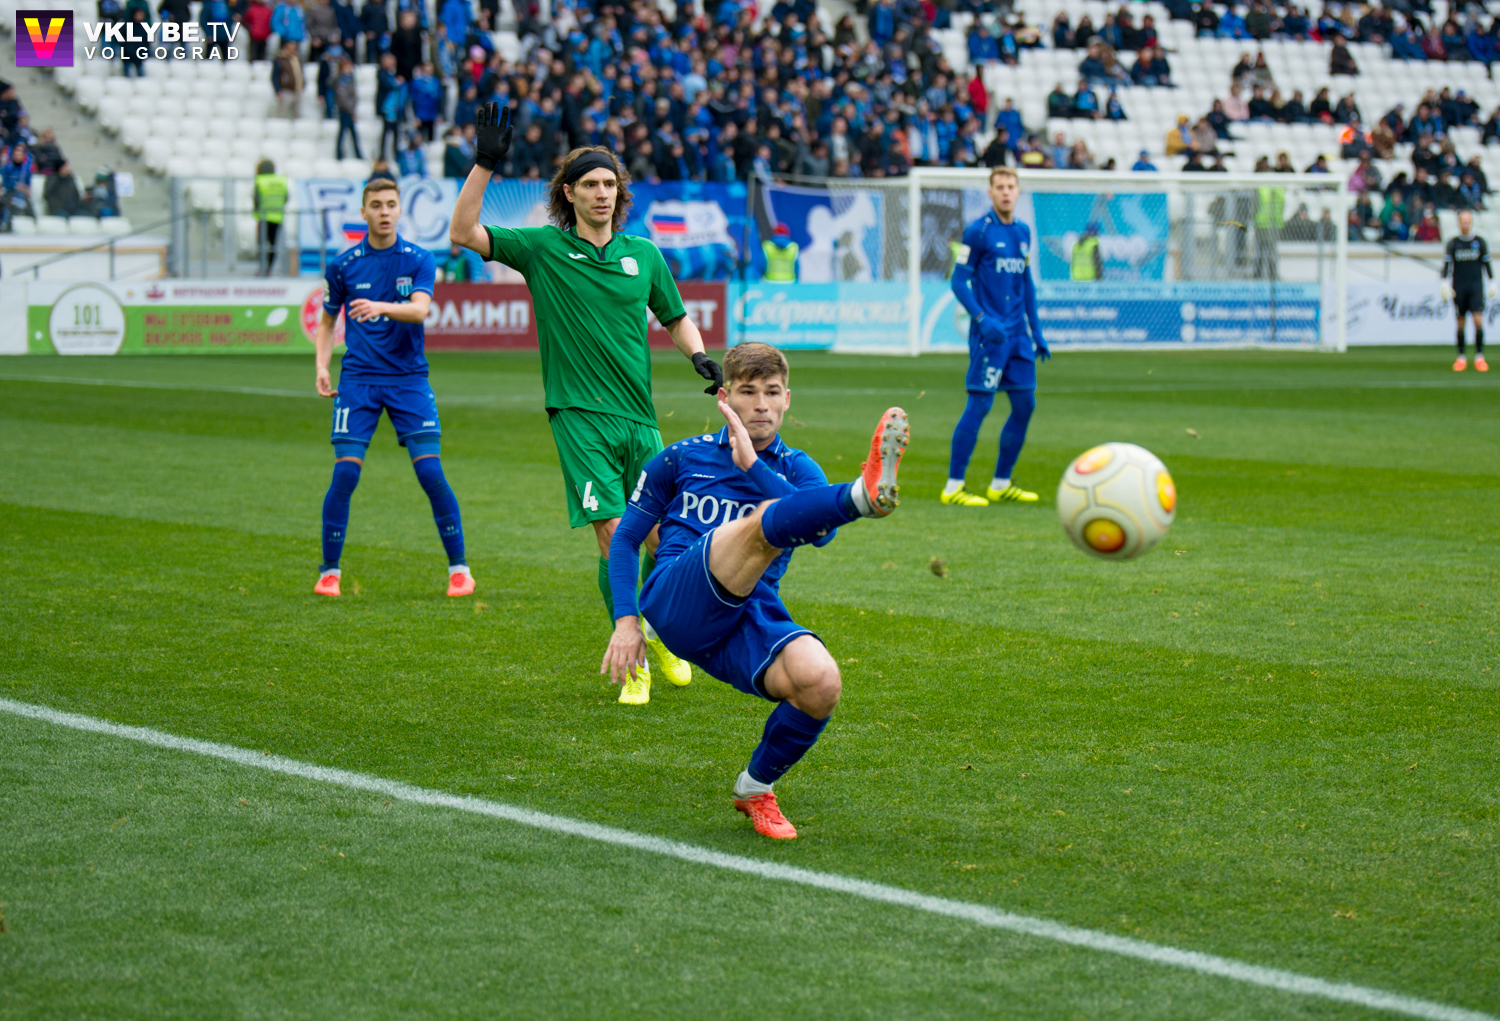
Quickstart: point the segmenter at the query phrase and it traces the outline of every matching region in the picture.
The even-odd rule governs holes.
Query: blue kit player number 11
[[[423,324],[429,309],[435,277],[435,258],[430,252],[397,236],[396,225],[401,215],[400,191],[393,181],[375,178],[364,187],[360,214],[370,228],[365,238],[334,261],[327,269],[324,304],[316,337],[316,387],[321,396],[333,398],[331,440],[335,455],[332,481],[323,506],[323,560],[315,592],[332,598],[340,595],[341,562],[353,494],[360,477],[366,453],[383,411],[390,419],[399,443],[409,453],[417,478],[430,500],[434,519],[449,562],[448,596],[472,595],[475,584],[466,562],[459,504],[440,464],[441,429],[435,397],[428,383]],[[334,328],[341,310],[346,313],[345,343],[338,388],[333,387],[330,371]]]

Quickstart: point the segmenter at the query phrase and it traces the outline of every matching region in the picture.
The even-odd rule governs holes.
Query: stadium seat
[[[139,153],[145,142],[150,136],[151,121],[146,118],[142,117],[127,117],[122,121],[119,134],[122,143],[128,152]]]
[[[252,163],[259,159],[261,152],[261,141],[257,139],[245,139],[241,138],[232,140],[229,145],[229,158],[246,160]]]
[[[92,113],[97,109],[99,101],[104,96],[104,80],[97,78],[82,78],[78,83],[75,96],[81,107],[86,111]]]
[[[173,155],[177,157],[197,158],[203,154],[203,140],[197,137],[181,136],[174,140]]]
[[[302,119],[292,123],[291,138],[299,140],[317,141],[321,136],[321,127],[323,122],[319,119]]]
[[[150,134],[152,138],[172,139],[177,137],[180,132],[182,121],[175,117],[165,117],[157,116],[150,119]]]
[[[265,136],[265,121],[247,117],[236,124],[238,137],[244,139],[252,139],[257,141]]]
[[[16,216],[12,221],[11,229],[13,234],[17,235],[26,236],[35,235],[39,233],[36,222],[32,218],[24,216]]]
[[[312,161],[311,170],[312,176],[326,178],[336,178],[342,176],[340,161],[330,158],[319,158]]]
[[[178,78],[163,80],[161,96],[166,97],[174,97],[180,99],[186,99],[192,97],[195,83],[189,80]]]
[[[173,147],[173,139],[153,137],[146,140],[142,148],[141,157],[149,169],[159,173],[164,173],[168,160],[172,157]]]
[[[285,119],[277,118],[270,118],[264,122],[264,137],[269,140],[274,139],[285,141],[290,141],[293,122]]]
[[[218,116],[207,122],[206,137],[214,139],[221,144],[227,146],[228,142],[236,137],[238,126],[237,120]]]
[[[67,232],[72,235],[85,236],[96,236],[101,233],[99,226],[99,221],[90,216],[74,216],[67,221]]]
[[[301,139],[295,139],[289,143],[288,158],[305,162],[311,162],[318,159],[320,154],[318,142]]]
[[[33,222],[36,233],[52,235],[69,233],[68,219],[60,216],[43,215],[36,218]],[[17,220],[24,219],[17,216]]]
[[[115,133],[119,131],[123,120],[132,110],[134,105],[130,100],[117,96],[107,95],[100,100],[97,115],[100,125],[110,132]]]
[[[187,178],[195,176],[197,171],[197,158],[174,156],[166,161],[164,173],[168,177],[180,177]]]
[[[133,230],[129,218],[121,217],[103,217],[98,222],[101,234],[113,236],[127,235]]]

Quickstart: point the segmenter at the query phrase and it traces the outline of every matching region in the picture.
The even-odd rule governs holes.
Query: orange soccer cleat
[[[897,473],[902,456],[909,442],[909,425],[906,413],[899,407],[891,407],[883,415],[872,437],[869,458],[862,465],[862,482],[875,516],[885,516],[893,512],[899,502],[898,495]]]
[[[331,597],[337,597],[341,596],[340,587],[340,575],[335,573],[321,575],[314,589],[315,594]]]
[[[749,817],[758,833],[773,839],[796,839],[797,833],[794,827],[781,813],[774,793],[768,792],[742,799],[734,798],[733,803],[736,810]]]
[[[1479,372],[1488,372],[1488,367],[1487,362],[1482,354],[1477,354],[1475,360],[1475,369]]]
[[[449,584],[446,594],[450,597],[458,597],[471,595],[475,590],[475,583],[471,574],[466,570],[456,571],[450,574]]]
[[[1459,355],[1452,366],[1454,372],[1464,372],[1467,368],[1467,360],[1465,356]]]

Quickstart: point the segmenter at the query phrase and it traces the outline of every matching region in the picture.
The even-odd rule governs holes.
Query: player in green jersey
[[[476,162],[460,192],[451,219],[450,240],[522,273],[532,296],[540,347],[546,406],[561,462],[572,527],[593,526],[599,547],[598,587],[611,621],[614,611],[607,573],[610,541],[646,463],[663,448],[651,395],[651,361],[647,338],[648,308],[702,377],[712,383],[704,392],[716,395],[723,381],[722,368],[705,354],[701,335],[687,315],[675,282],[659,250],[647,239],[618,233],[630,205],[629,177],[606,147],[578,148],[566,155],[549,187],[550,226],[509,229],[478,224],[484,193],[511,142],[509,110],[492,102],[478,112]],[[647,629],[648,645],[661,670],[676,686],[690,683],[691,666],[674,655]],[[619,702],[642,705],[649,700],[650,674],[646,672],[623,688]],[[654,567],[655,532],[647,539],[642,578]]]

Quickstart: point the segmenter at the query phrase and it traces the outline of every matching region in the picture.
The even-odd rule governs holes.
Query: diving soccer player
[[[1498,294],[1486,241],[1473,233],[1473,213],[1465,209],[1457,215],[1460,235],[1449,240],[1440,274],[1442,279],[1452,278],[1451,286],[1444,284],[1444,298],[1453,301],[1457,323],[1457,358],[1453,365],[1454,371],[1465,371],[1467,367],[1465,346],[1466,316],[1473,320],[1475,348],[1475,369],[1487,373],[1488,367],[1484,355],[1484,335],[1483,326],[1487,294],[1492,300]],[[1491,281],[1486,289],[1483,275],[1488,275]]]
[[[908,420],[901,408],[889,408],[880,419],[859,479],[829,486],[822,470],[806,453],[787,446],[777,433],[789,405],[788,364],[776,347],[752,342],[732,348],[724,360],[725,387],[719,391],[719,408],[727,423],[717,434],[682,439],[651,459],[635,484],[626,515],[613,535],[610,568],[616,626],[600,669],[622,684],[645,663],[646,644],[640,621],[643,612],[670,650],[744,693],[777,703],[765,725],[763,736],[734,785],[733,806],[751,819],[757,832],[772,838],[795,838],[796,830],[780,811],[772,785],[815,744],[840,696],[841,682],[837,664],[818,637],[793,621],[777,588],[796,546],[828,544],[839,526],[863,517],[885,517],[897,507],[896,471],[908,440]],[[656,567],[636,594],[636,556],[647,535],[660,528]]]
[[[399,443],[408,451],[418,480],[429,497],[435,522],[449,560],[449,597],[472,594],[475,584],[466,562],[459,504],[441,468],[439,415],[424,353],[424,327],[434,285],[435,261],[432,253],[399,237],[395,227],[401,215],[400,189],[389,179],[373,179],[363,189],[361,215],[368,225],[367,237],[337,258],[327,269],[323,309],[315,338],[316,388],[321,396],[334,398],[331,439],[335,455],[332,481],[324,501],[322,538],[323,558],[315,593],[333,597],[340,596],[340,564],[353,494],[360,477],[364,457],[383,410],[389,416]],[[333,387],[330,370],[335,324],[342,309],[346,314],[345,343],[338,388]]]
[[[943,504],[981,508],[992,502],[1036,502],[1039,496],[1012,484],[1011,475],[1022,447],[1035,405],[1036,358],[1051,358],[1038,323],[1035,287],[1029,269],[1030,229],[1013,217],[1020,190],[1014,170],[996,166],[989,175],[989,194],[993,208],[964,231],[951,283],[955,296],[971,316],[969,343],[971,360],[965,379],[968,401],[952,437],[949,477],[940,499]],[[982,425],[999,390],[1007,391],[1011,412],[1000,433],[999,452],[993,477],[984,497],[966,490],[965,475]]]
[[[717,393],[723,378],[719,365],[705,354],[701,335],[687,315],[676,284],[659,250],[646,238],[620,234],[630,203],[629,178],[607,147],[575,148],[563,160],[548,189],[549,226],[512,229],[480,226],[478,220],[485,190],[511,143],[510,111],[492,102],[478,112],[475,165],[461,189],[451,221],[450,240],[521,272],[533,297],[548,413],[561,464],[572,528],[593,525],[599,552],[597,586],[613,619],[608,566],[612,536],[624,511],[628,494],[644,464],[663,449],[651,393],[651,359],[648,343],[648,308],[702,377],[712,381],[705,393]],[[672,654],[647,627],[647,636],[658,664],[675,686],[690,683],[691,667]],[[650,671],[642,671],[621,691],[620,702],[641,705],[649,701]],[[652,571],[655,534],[648,538],[644,574]]]

